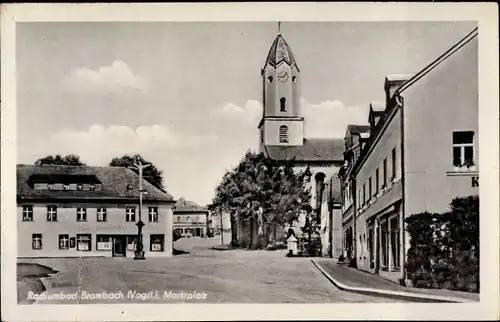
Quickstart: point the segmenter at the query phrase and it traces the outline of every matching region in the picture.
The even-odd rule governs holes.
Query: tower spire
[[[281,21],[279,21],[278,24],[278,35],[281,35]]]

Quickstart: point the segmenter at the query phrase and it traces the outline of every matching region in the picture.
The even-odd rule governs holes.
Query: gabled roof
[[[180,198],[172,208],[174,213],[177,212],[208,212],[207,208],[201,206],[192,201],[188,201],[183,198]]]
[[[386,108],[386,104],[383,102],[371,102],[370,105],[370,112],[378,113],[382,113],[384,112]]]
[[[298,67],[291,49],[282,36],[278,34],[271,46],[265,63],[264,68],[268,65],[270,65],[274,67],[278,66],[281,62],[285,62],[291,67],[296,66],[298,70]]]
[[[40,200],[49,199],[80,199],[100,201],[108,199],[129,201],[133,200],[135,203],[139,198],[139,176],[130,169],[123,167],[68,166],[66,165],[17,165],[17,196],[21,199],[36,199]],[[37,182],[41,183],[40,178],[46,178],[71,180],[72,183],[81,183],[82,179],[87,178],[96,178],[102,185],[101,189],[96,191],[82,190],[84,191],[55,191],[34,189],[32,185],[32,178],[35,178]],[[143,179],[143,189],[146,193],[143,196],[143,200],[147,201],[168,202],[173,202],[173,197],[167,193],[160,190],[148,182]],[[132,189],[127,189],[129,185]],[[76,181],[72,181],[73,177]]]
[[[349,132],[353,134],[359,134],[367,132],[370,132],[370,125],[348,125],[347,128],[347,132]]]
[[[269,157],[276,160],[290,160],[295,159],[295,161],[314,161],[333,162],[331,161],[343,162],[344,143],[343,139],[321,139],[304,139],[302,146],[279,146],[275,145],[271,146],[266,146],[266,150]]]

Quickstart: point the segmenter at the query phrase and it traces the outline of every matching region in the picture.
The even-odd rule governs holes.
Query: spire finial
[[[281,21],[279,21],[278,24],[278,35],[281,35]]]

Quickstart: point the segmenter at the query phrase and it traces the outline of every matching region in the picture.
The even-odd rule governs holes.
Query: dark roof
[[[334,174],[328,179],[327,183],[330,185],[331,189],[331,197],[330,201],[333,203],[340,203],[342,202],[341,193],[340,179],[338,178],[338,174]]]
[[[266,150],[269,157],[276,160],[289,160],[294,159],[297,161],[343,161],[344,143],[343,139],[304,139],[304,142],[302,146],[266,146]]]
[[[183,198],[180,198],[173,207],[173,212],[209,212],[206,208],[199,205],[192,201],[188,201]]]
[[[282,62],[286,62],[289,66],[293,67],[294,65],[298,68],[293,54],[291,49],[282,36],[278,34],[271,46],[265,63],[264,68],[269,64],[274,67],[275,67]]]
[[[370,132],[371,127],[369,126],[371,125],[348,125],[347,127],[347,131],[352,133],[354,134],[358,134],[368,132]]]
[[[110,199],[137,200],[139,195],[139,176],[130,169],[123,167],[105,167],[83,166],[51,165],[17,165],[17,192],[18,198],[29,199],[56,199],[60,198],[65,199]],[[54,191],[33,189],[31,178],[40,179],[44,177],[54,179],[61,178],[67,181],[71,176],[77,181],[86,178],[96,178],[102,185],[101,190],[93,191]],[[160,190],[148,182],[143,179],[143,190],[148,193],[143,194],[144,201],[173,201],[173,197],[167,193]],[[131,190],[127,189],[129,185],[133,188]]]
[[[96,176],[92,174],[79,175],[61,174],[57,174],[51,173],[49,174],[34,174],[30,176],[29,180],[32,184],[37,183],[54,183],[71,184],[69,183],[78,184],[100,184],[101,182]]]

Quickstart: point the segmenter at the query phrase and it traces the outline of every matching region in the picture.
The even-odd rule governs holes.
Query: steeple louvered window
[[[281,125],[279,129],[279,142],[282,143],[288,143],[288,127],[284,125]]]

